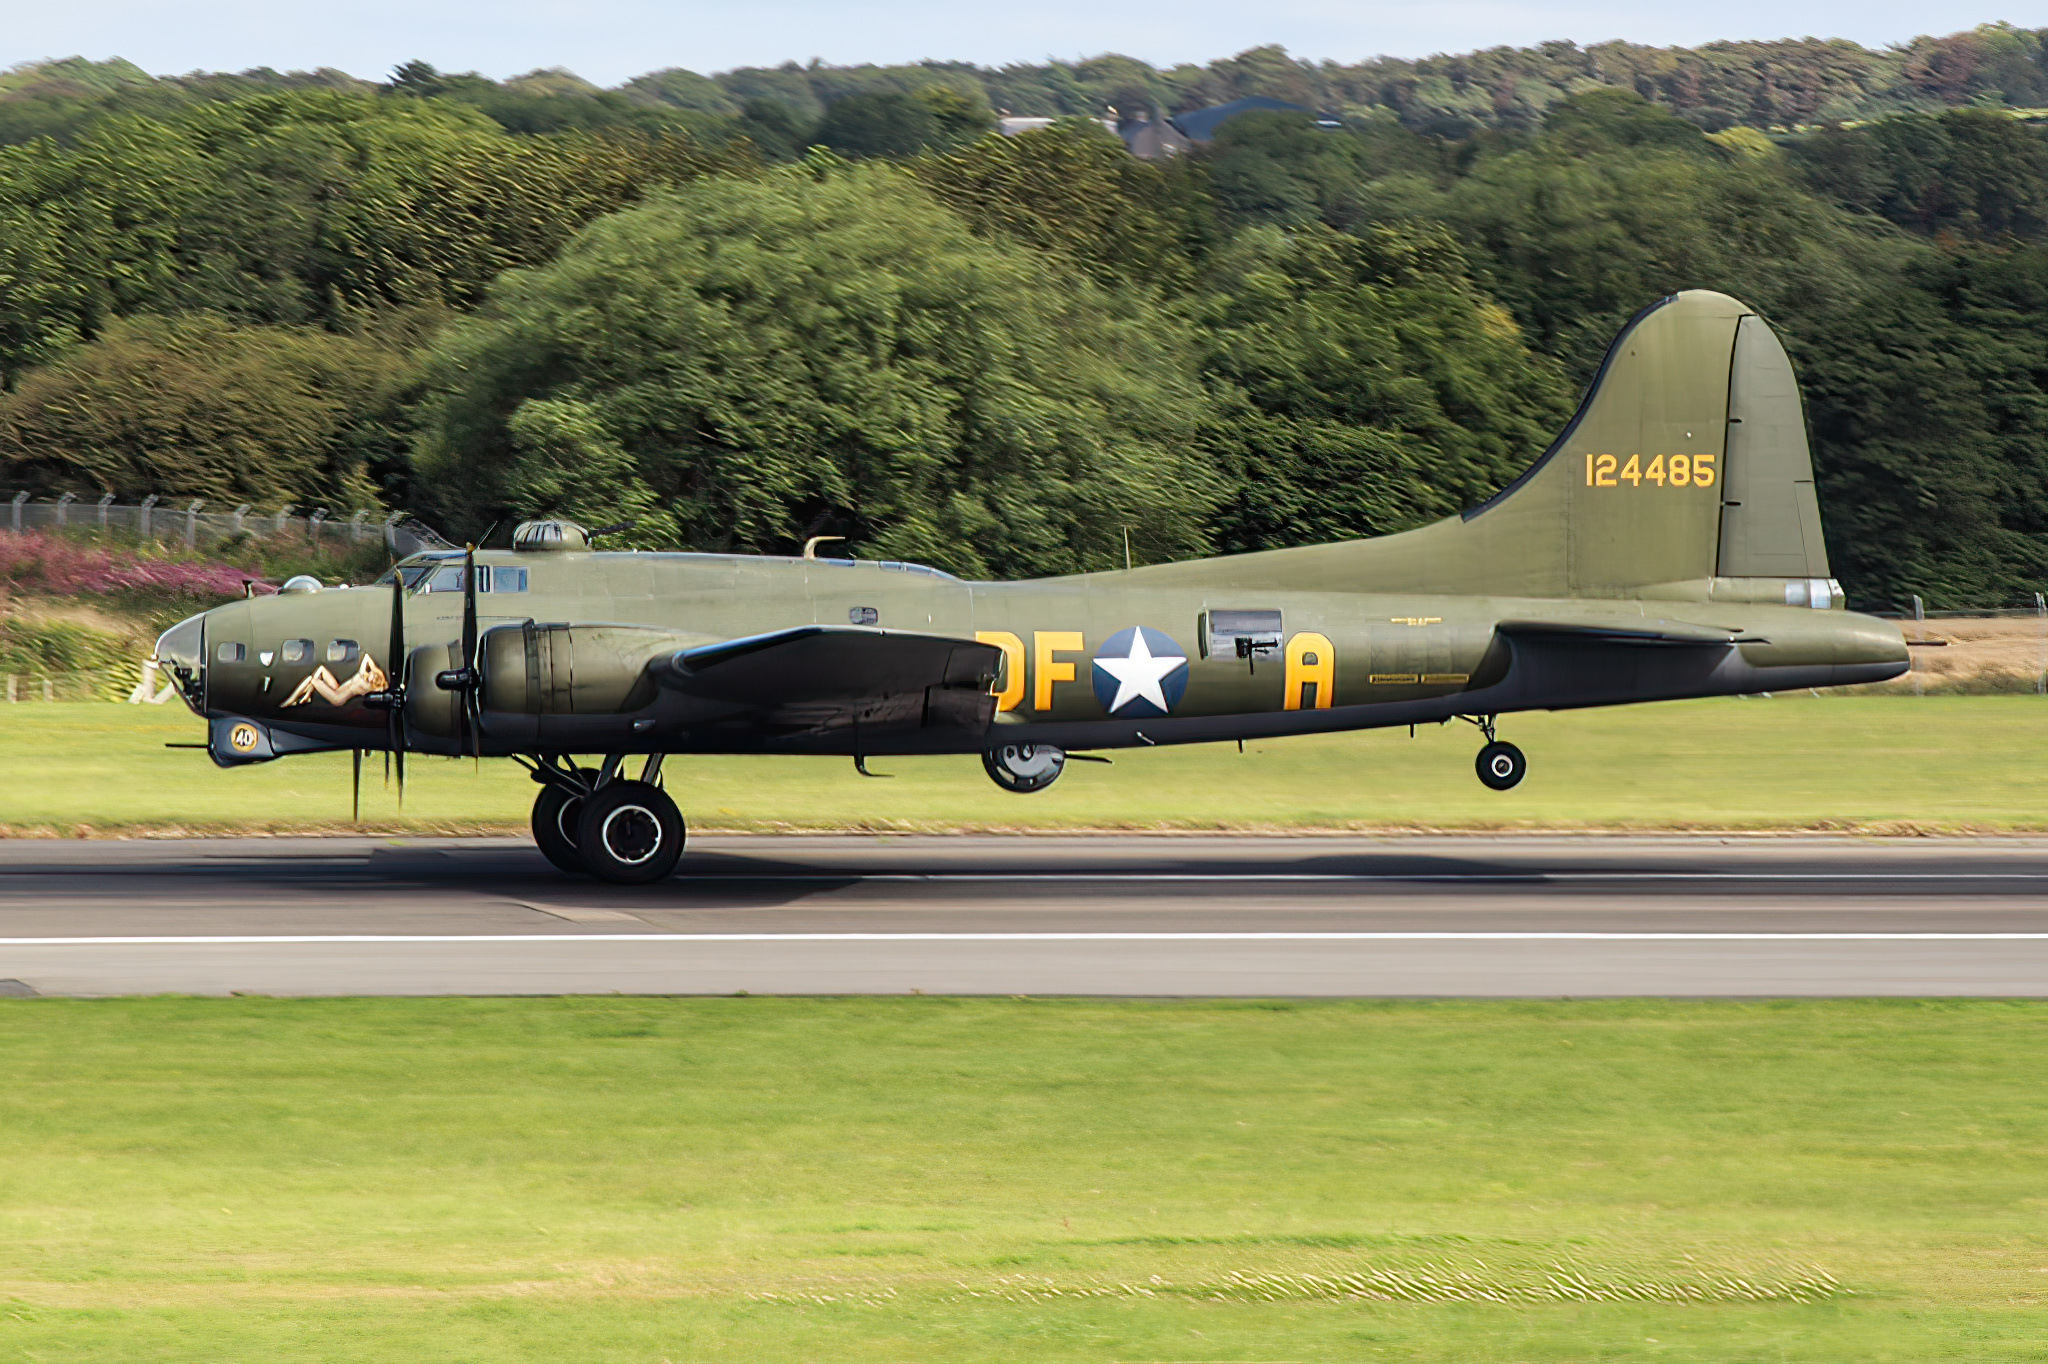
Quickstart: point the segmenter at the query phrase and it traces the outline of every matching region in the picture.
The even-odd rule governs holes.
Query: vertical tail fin
[[[1634,318],[1613,343],[1576,416],[1546,454],[1512,485],[1462,518],[1462,550],[1484,562],[1490,590],[1546,595],[1634,596],[1648,588],[1709,590],[1717,578],[1826,579],[1828,573],[1801,402],[1789,359],[1767,322],[1734,298],[1707,291],[1685,291],[1662,300]],[[1753,595],[1781,596],[1775,585]]]
[[[1637,314],[1615,339],[1573,420],[1535,463],[1499,494],[1461,516],[1388,537],[1265,552],[1226,561],[1232,583],[1509,596],[1808,600],[1808,582],[1829,577],[1801,404],[1789,359],[1767,323],[1740,301],[1711,291],[1682,291]]]

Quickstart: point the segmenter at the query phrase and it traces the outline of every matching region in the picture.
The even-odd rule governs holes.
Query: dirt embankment
[[[1938,690],[1971,693],[2035,693],[2048,666],[2048,622],[2036,615],[2020,617],[1977,617],[1898,622],[1909,643],[1913,670],[1884,686],[1883,690]]]

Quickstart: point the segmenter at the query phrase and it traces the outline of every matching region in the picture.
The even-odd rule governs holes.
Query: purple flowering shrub
[[[259,582],[259,575],[231,564],[212,560],[150,557],[132,550],[108,548],[38,531],[0,531],[0,587],[8,591],[63,596],[135,593],[154,598],[230,598],[242,596],[245,582],[258,582],[257,592],[275,592],[275,587]]]

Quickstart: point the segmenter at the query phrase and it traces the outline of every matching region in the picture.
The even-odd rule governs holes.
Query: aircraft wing
[[[996,646],[961,639],[859,626],[811,625],[677,650],[657,660],[651,670],[658,685],[701,701],[732,706],[779,728],[817,731],[856,723],[877,728],[986,727],[993,718],[995,700],[988,689],[1003,656]]]
[[[1763,642],[1760,637],[1730,628],[1663,619],[1644,618],[1640,622],[1543,620],[1501,621],[1496,628],[1501,634],[1564,643],[1608,644],[1659,647],[1701,648]]]

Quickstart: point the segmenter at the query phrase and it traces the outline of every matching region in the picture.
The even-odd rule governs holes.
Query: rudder
[[[1800,394],[1788,355],[1763,319],[1749,314],[1739,323],[1731,368],[1727,451],[1717,578],[1768,577],[1826,579],[1829,575]]]

